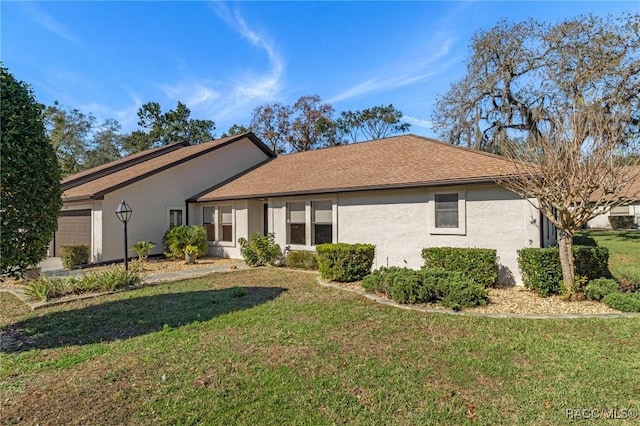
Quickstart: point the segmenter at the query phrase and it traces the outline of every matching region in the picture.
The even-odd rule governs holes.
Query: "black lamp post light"
[[[125,270],[128,270],[128,254],[127,231],[127,224],[131,218],[132,214],[132,210],[130,206],[123,200],[118,207],[115,212],[118,218],[124,225],[124,258]]]

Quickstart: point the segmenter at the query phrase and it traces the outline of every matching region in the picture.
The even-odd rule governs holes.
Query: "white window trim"
[[[313,241],[313,202],[330,201],[332,206],[332,242],[337,243],[337,201],[336,197],[319,197],[310,199],[306,198],[302,199],[295,198],[287,199],[284,203],[285,231],[286,233],[285,237],[286,245],[292,250],[299,250],[314,251],[316,246],[311,244]],[[289,239],[289,222],[288,207],[289,203],[300,203],[304,201],[305,207],[305,244],[294,244],[288,243]]]
[[[429,213],[428,222],[429,234],[434,235],[466,235],[466,188],[462,187],[444,187],[431,191],[428,196]],[[435,199],[437,194],[451,194],[456,192],[458,195],[458,227],[454,228],[436,228],[436,204]]]
[[[217,240],[213,241],[208,241],[208,246],[227,247],[236,247],[236,206],[232,203],[226,203],[222,204],[205,204],[201,205],[201,209],[208,208],[214,208],[214,220],[216,236],[220,238],[222,235],[221,210],[222,207],[231,207],[232,221],[232,241],[221,241]],[[202,220],[202,226],[204,226],[204,217]]]

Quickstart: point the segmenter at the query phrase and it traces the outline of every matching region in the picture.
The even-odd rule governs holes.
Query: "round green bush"
[[[609,307],[623,312],[640,312],[640,293],[610,293],[602,299],[602,302]]]
[[[620,286],[618,282],[612,279],[600,278],[601,279],[591,280],[585,288],[585,294],[588,300],[601,300],[609,294],[614,293],[620,292]]]

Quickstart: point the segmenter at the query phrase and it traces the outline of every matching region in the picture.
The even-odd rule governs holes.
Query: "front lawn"
[[[600,246],[608,247],[610,253],[609,266],[611,273],[618,281],[627,283],[635,287],[640,288],[640,231],[603,231],[590,231],[585,234],[594,238]]]
[[[3,424],[234,424],[257,425],[310,424],[403,425],[412,424],[574,424],[565,410],[616,410],[621,418],[640,410],[640,317],[607,319],[541,320],[503,319],[421,313],[380,305],[355,294],[317,285],[314,274],[262,268],[155,286],[31,312],[25,310],[13,296],[0,294],[0,325],[3,329],[0,377]],[[633,424],[633,419],[622,419],[615,424]]]

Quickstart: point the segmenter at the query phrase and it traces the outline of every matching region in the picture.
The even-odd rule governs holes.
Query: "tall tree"
[[[514,177],[500,183],[526,197],[535,197],[543,212],[559,229],[559,242],[564,284],[570,295],[574,292],[572,237],[576,230],[604,209],[627,202],[634,194],[626,194],[629,182],[638,177],[634,167],[620,167],[616,159],[625,153],[638,153],[640,112],[640,15],[624,15],[616,20],[610,18],[580,17],[551,25],[545,25],[535,21],[513,24],[502,22],[488,31],[481,31],[473,37],[473,53],[465,77],[453,85],[447,94],[438,101],[434,122],[450,142],[511,155],[514,160]],[[632,155],[626,155],[628,166],[634,161]]]
[[[0,275],[19,277],[30,267],[36,264],[45,257],[47,248],[55,231],[61,206],[60,171],[54,150],[46,135],[42,114],[42,106],[36,102],[32,92],[28,85],[15,79],[6,68],[0,66],[0,91],[2,95],[0,99],[0,137],[1,143],[0,190],[0,230],[1,236]]]
[[[358,111],[346,111],[341,112],[340,117],[336,120],[336,124],[342,133],[349,136],[352,142],[358,141],[361,135],[367,140],[381,139],[394,134],[407,132],[411,125],[402,121],[403,113],[391,104],[386,106],[382,105]]]
[[[261,139],[277,154],[285,153],[287,141],[291,131],[291,126],[290,119],[292,112],[290,107],[278,103],[266,104],[253,109],[250,127],[256,134]]]
[[[44,113],[47,135],[54,149],[60,165],[62,176],[73,174],[83,170],[88,148],[88,140],[92,133],[95,123],[95,118],[91,113],[86,114],[76,109],[68,109],[62,106],[56,101],[53,105],[46,108]]]
[[[143,130],[135,131],[124,139],[123,147],[129,154],[158,146],[164,146],[174,143],[186,141],[193,144],[197,144],[214,139],[215,122],[211,120],[195,119],[190,118],[191,111],[185,104],[178,102],[176,109],[162,113],[159,103],[155,102],[148,102],[140,107],[137,114],[139,119],[138,124]]]
[[[93,137],[93,142],[91,147],[86,153],[86,159],[84,165],[85,168],[92,168],[121,158],[122,145],[124,136],[121,133],[121,125],[114,119],[108,119],[98,128]]]
[[[226,137],[238,135],[246,133],[251,131],[251,129],[250,128],[243,125],[233,124],[228,130],[221,135],[222,138]]]
[[[333,121],[332,117],[334,113],[333,107],[327,103],[323,103],[320,97],[316,95],[306,95],[299,98],[293,106],[293,120],[291,124],[291,134],[286,138],[293,151],[298,152],[311,150],[323,146],[328,146],[336,144],[332,137],[332,128],[327,124]]]
[[[622,105],[630,106],[632,111],[628,118],[628,131],[637,133],[640,117],[638,47],[640,35],[639,15],[625,14],[616,19],[582,16],[552,25],[548,25],[532,20],[515,24],[504,21],[488,31],[480,31],[473,37],[471,46],[473,54],[467,65],[467,75],[451,86],[448,92],[438,99],[432,119],[442,138],[452,143],[498,153],[502,151],[504,142],[517,137],[540,136],[541,130],[556,114],[582,102],[599,102],[605,111],[612,111]]]

